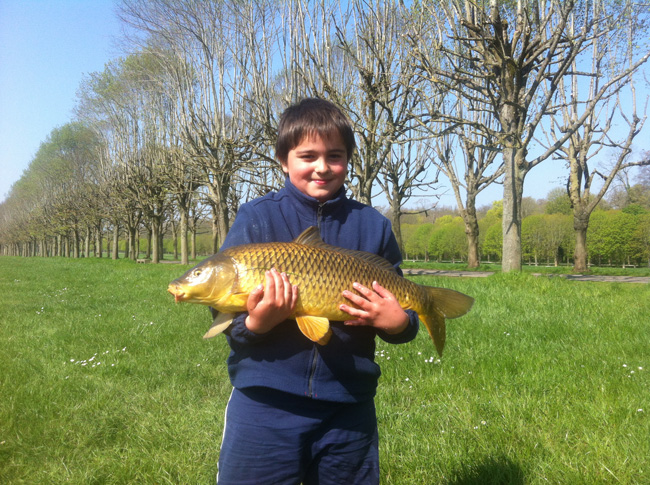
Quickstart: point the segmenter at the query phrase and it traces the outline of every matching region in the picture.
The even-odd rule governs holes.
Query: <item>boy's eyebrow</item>
[[[334,148],[326,151],[326,153],[330,154],[335,153],[346,153],[346,149],[344,148]],[[316,152],[317,150],[306,148],[304,149],[295,149],[296,153],[305,154]]]

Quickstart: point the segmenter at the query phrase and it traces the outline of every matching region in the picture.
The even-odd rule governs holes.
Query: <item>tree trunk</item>
[[[181,263],[184,264],[189,264],[188,251],[188,211],[185,209],[181,209],[180,214],[180,229]]]
[[[522,218],[521,204],[523,195],[524,178],[526,173],[522,168],[525,158],[525,149],[506,148],[503,152],[505,171],[503,198],[503,217],[502,221],[503,239],[502,272],[521,271],[522,263],[521,228]]]
[[[112,259],[116,261],[119,257],[118,247],[119,241],[119,225],[117,221],[115,221],[114,225],[113,234]]]
[[[196,258],[196,230],[194,227],[191,231],[191,257],[194,261]]]
[[[574,212],[574,219],[575,241],[576,241],[574,253],[574,263],[573,272],[587,272],[588,268],[587,263],[588,259],[587,244],[587,234],[589,218],[587,217],[581,217]]]
[[[104,257],[103,256],[103,241],[102,224],[100,220],[96,226],[96,234],[95,232],[96,238],[96,245],[95,257],[100,258]]]
[[[134,226],[128,226],[128,256],[131,260],[135,261],[137,259],[136,244],[136,240],[137,228]]]
[[[476,214],[474,197],[472,200],[468,200],[467,206],[464,214],[465,231],[467,239],[468,251],[468,258],[467,262],[468,268],[478,268],[480,264],[479,249],[479,229],[478,220]]]
[[[90,226],[87,226],[84,240],[84,244],[83,257],[88,258],[90,254],[91,232]]]
[[[146,256],[146,259],[151,259],[152,253],[153,232],[153,221],[148,229],[148,237],[147,235],[148,241]]]
[[[150,241],[151,259],[151,263],[159,263],[161,259],[159,237],[160,239],[160,232],[161,221],[160,216],[153,216],[151,219],[151,229],[150,233],[151,237]]]
[[[76,224],[73,228],[73,257],[75,258],[79,258],[80,256],[80,247],[79,249],[80,241],[79,232],[77,226],[76,228]]]
[[[172,231],[173,251],[173,258],[174,260],[178,260],[178,229],[179,229],[177,224],[173,219],[171,222]]]
[[[402,255],[404,255],[402,232],[401,231],[401,223],[400,219],[401,213],[401,209],[399,200],[396,196],[391,199],[391,217],[392,229],[396,239],[399,248]]]
[[[219,232],[218,223],[216,219],[216,216],[213,210],[212,229],[212,250],[213,254],[216,254],[219,250]]]

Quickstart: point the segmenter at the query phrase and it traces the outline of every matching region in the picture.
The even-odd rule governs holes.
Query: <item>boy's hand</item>
[[[292,286],[286,274],[277,272],[275,268],[265,273],[265,285],[260,285],[251,292],[247,301],[247,309],[249,314],[245,322],[246,327],[251,331],[258,334],[266,333],[285,320],[292,314],[295,308],[298,296],[298,286]]]
[[[356,305],[358,308],[343,304],[339,308],[357,319],[344,321],[346,325],[356,326],[365,325],[381,329],[390,334],[398,334],[405,330],[409,322],[409,316],[401,307],[395,296],[375,281],[371,290],[356,282],[352,284],[353,288],[361,294],[359,295],[347,290],[343,291],[342,295]]]

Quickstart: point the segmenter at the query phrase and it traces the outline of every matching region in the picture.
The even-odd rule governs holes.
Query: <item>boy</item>
[[[247,303],[248,311],[236,317],[226,333],[231,352],[228,361],[229,374],[234,388],[227,407],[217,480],[219,484],[317,484],[379,484],[378,439],[374,399],[380,370],[374,359],[376,335],[391,343],[409,342],[418,334],[418,314],[402,309],[393,295],[375,282],[370,290],[356,283],[342,295],[355,305],[342,305],[341,309],[351,315],[347,322],[332,322],[333,336],[327,345],[321,346],[308,340],[288,318],[295,306],[299,291],[286,276],[274,270],[266,272],[265,285],[252,292]],[[392,262],[399,271],[401,256],[388,220],[372,208],[347,198],[343,184],[355,145],[353,131],[348,120],[336,106],[326,100],[306,99],[284,111],[279,124],[276,155],[287,177],[284,189],[242,205],[222,248],[250,243],[291,241],[309,226],[318,226],[323,240],[331,245],[378,254]]]

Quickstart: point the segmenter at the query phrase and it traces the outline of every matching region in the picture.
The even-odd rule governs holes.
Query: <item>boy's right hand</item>
[[[260,285],[250,293],[247,303],[248,316],[245,322],[246,327],[252,332],[258,334],[266,333],[285,320],[292,314],[295,308],[298,296],[298,287],[291,284],[285,273],[280,273],[274,268],[265,273],[265,285]]]

